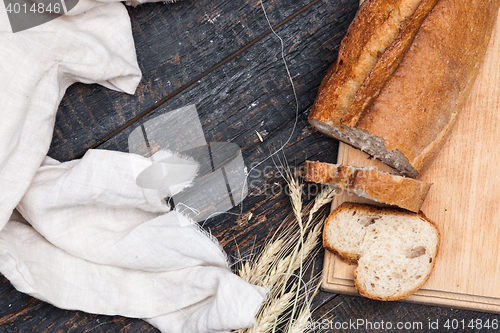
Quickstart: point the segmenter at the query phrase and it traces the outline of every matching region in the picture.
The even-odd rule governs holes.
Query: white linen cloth
[[[162,197],[166,194],[174,195],[189,185],[189,180],[179,184],[164,184],[159,191],[137,187],[131,165],[148,164],[148,160],[137,155],[109,151],[91,150],[80,160],[61,163],[46,156],[50,144],[57,108],[68,86],[75,82],[97,83],[114,90],[133,93],[142,77],[136,59],[129,17],[123,4],[111,1],[81,0],[70,13],[40,26],[12,34],[4,5],[0,5],[0,217],[0,270],[18,290],[65,309],[75,309],[95,313],[143,318],[164,332],[225,332],[251,325],[265,295],[263,290],[245,282],[230,271],[226,257],[218,243],[187,218],[175,211],[170,212]],[[180,178],[193,180],[197,165],[192,165],[187,174]],[[12,212],[17,207],[22,216]]]

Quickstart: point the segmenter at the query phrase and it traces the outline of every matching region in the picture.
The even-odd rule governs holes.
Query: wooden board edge
[[[494,313],[500,313],[500,298],[491,297],[479,295],[473,295],[428,289],[424,286],[408,297],[400,301],[404,302],[447,307],[461,309]],[[329,251],[325,250],[321,287],[323,291],[357,296],[361,296],[355,287],[352,279],[339,278],[334,276],[335,268],[335,262],[341,259]],[[354,159],[356,163],[361,160],[364,164],[367,160],[367,155],[347,144],[340,142],[338,153],[337,163],[342,164],[347,164],[351,162],[350,157]],[[391,168],[378,161],[370,159],[369,164],[385,171],[390,171]],[[332,210],[345,200],[345,193],[344,197],[336,196],[332,202]],[[356,196],[356,201],[380,205],[381,204],[362,198]]]
[[[471,295],[427,289],[425,287],[420,289],[405,299],[400,300],[400,302],[411,303],[415,303],[427,305],[449,307],[457,309],[461,309],[494,313],[500,313],[500,299],[498,298],[475,295]],[[347,279],[337,278],[333,276],[334,265],[336,260],[340,260],[331,252],[325,250],[325,257],[321,288],[323,291],[361,297],[354,286],[353,280]]]

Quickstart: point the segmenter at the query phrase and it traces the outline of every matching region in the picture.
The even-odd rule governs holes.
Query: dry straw
[[[282,175],[288,184],[292,209],[292,213],[285,218],[276,232],[260,249],[259,253],[251,255],[250,259],[240,265],[238,273],[241,277],[251,283],[265,287],[269,290],[269,299],[261,308],[257,315],[254,327],[240,330],[239,333],[278,332],[298,333],[310,331],[307,325],[312,313],[311,303],[319,288],[319,276],[310,278],[308,282],[304,282],[305,276],[304,272],[311,270],[314,257],[320,252],[322,227],[328,211],[327,204],[331,202],[334,191],[329,187],[324,188],[311,202],[303,207],[302,186],[297,177],[293,176],[287,166],[281,169],[286,171]]]

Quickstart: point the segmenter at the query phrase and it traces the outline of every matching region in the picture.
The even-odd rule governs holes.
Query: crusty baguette
[[[423,285],[430,275],[434,266],[439,246],[440,236],[436,225],[421,213],[413,213],[399,209],[387,208],[381,208],[364,204],[344,203],[329,215],[325,223],[323,234],[323,244],[326,249],[340,255],[344,260],[358,265],[354,272],[354,283],[360,294],[366,297],[383,301],[396,300],[409,296]]]
[[[341,45],[337,61],[323,80],[317,97],[309,116],[310,123],[322,132],[356,147],[383,161],[405,175],[415,177],[425,169],[444,143],[470,91],[487,48],[497,16],[500,0],[455,0],[421,1],[410,16],[400,21],[397,38],[393,31],[390,35],[392,40],[381,39],[380,35],[386,33],[385,26],[393,12],[402,12],[407,2],[391,1],[368,0],[361,7]],[[383,19],[387,17],[386,21],[380,22],[374,19]]]
[[[421,181],[384,172],[374,168],[363,168],[318,162],[306,161],[305,166],[305,180],[311,182],[334,185],[342,190],[345,190],[366,198],[379,202],[400,207],[414,212],[418,212],[423,203],[431,185]]]

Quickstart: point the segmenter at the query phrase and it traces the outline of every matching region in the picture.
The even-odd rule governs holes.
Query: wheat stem
[[[318,291],[318,287],[311,293],[308,288],[319,281],[317,277],[304,284],[303,280],[304,272],[309,269],[314,257],[318,253],[324,219],[323,215],[328,210],[324,206],[331,202],[334,191],[330,188],[325,188],[317,195],[315,199],[304,206],[302,200],[302,186],[297,178],[293,177],[287,166],[282,174],[288,184],[292,209],[292,213],[285,218],[278,229],[261,250],[260,254],[239,265],[238,274],[248,282],[265,286],[270,290],[270,300],[263,305],[256,318],[256,326],[238,332],[242,333],[273,332],[284,330],[289,333],[304,332],[304,325],[311,316],[311,301]],[[298,281],[291,286],[291,281]],[[299,325],[293,325],[294,321]],[[297,275],[292,274],[297,271]]]

